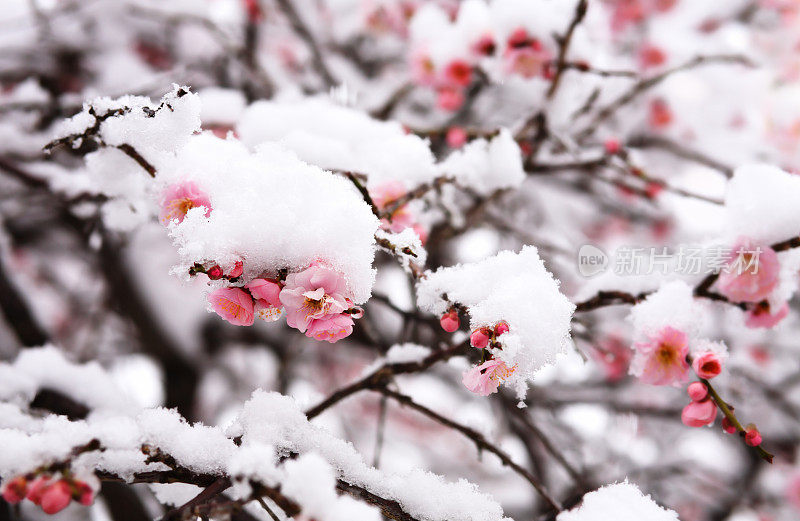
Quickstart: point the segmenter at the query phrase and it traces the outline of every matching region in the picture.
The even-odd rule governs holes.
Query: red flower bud
[[[449,333],[454,332],[459,329],[460,325],[460,320],[456,311],[452,310],[440,317],[440,324],[443,330]]]
[[[212,267],[205,271],[210,280],[217,280],[221,278],[224,274],[222,269],[219,265],[215,265]]]
[[[495,327],[494,332],[496,336],[499,336],[509,331],[509,326],[507,322],[503,321],[500,321]]]
[[[762,438],[759,432],[755,426],[748,426],[745,432],[745,441],[747,445],[755,447],[761,444]]]
[[[488,345],[491,335],[491,331],[487,328],[481,328],[476,330],[471,334],[470,339],[470,344],[474,347],[479,349],[483,349]]]
[[[723,431],[729,434],[734,434],[738,431],[736,427],[727,417],[723,417],[722,424]]]
[[[7,482],[3,488],[2,496],[4,500],[10,504],[15,504],[21,502],[26,496],[28,485],[27,479],[23,476],[18,476]]]

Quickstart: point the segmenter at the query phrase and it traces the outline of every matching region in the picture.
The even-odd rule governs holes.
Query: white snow
[[[438,315],[443,314],[453,302],[468,307],[471,329],[492,325],[504,320],[509,324],[510,331],[498,338],[504,348],[493,353],[511,367],[516,366],[516,371],[509,380],[519,394],[524,394],[526,383],[540,367],[553,362],[557,354],[564,351],[570,341],[570,322],[575,306],[559,290],[559,283],[545,267],[534,246],[526,246],[518,253],[503,251],[494,256],[475,263],[440,268],[434,272],[426,272],[426,276],[416,287],[420,307]]]
[[[585,495],[580,506],[572,510],[563,512],[557,516],[557,521],[627,521],[679,521],[676,512],[661,507],[647,495],[643,495],[637,486],[627,482],[608,485]]]

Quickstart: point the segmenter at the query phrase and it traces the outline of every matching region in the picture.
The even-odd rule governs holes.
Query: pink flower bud
[[[460,325],[460,321],[457,313],[455,310],[451,310],[440,318],[440,324],[443,330],[449,333],[454,332],[459,329]]]
[[[466,131],[462,128],[457,126],[453,126],[448,129],[446,136],[446,141],[449,147],[454,148],[459,148],[465,144],[467,140],[467,135]]]
[[[722,424],[723,431],[729,434],[734,434],[738,431],[736,427],[727,417],[723,417]]]
[[[748,426],[745,432],[745,441],[747,445],[755,447],[762,443],[762,438],[758,430],[753,426]]]
[[[722,370],[722,362],[718,354],[712,351],[708,351],[706,352],[694,357],[692,364],[693,369],[700,378],[707,379],[713,378],[720,374]]]
[[[681,419],[684,424],[691,427],[699,427],[711,424],[715,419],[717,411],[715,403],[709,400],[698,402],[692,402],[685,407],[682,412]]]
[[[4,500],[10,504],[16,504],[20,502],[25,498],[28,486],[27,479],[23,476],[18,476],[7,482],[3,488],[2,496]]]
[[[483,349],[487,346],[491,335],[491,331],[487,328],[481,328],[476,330],[471,334],[470,339],[470,344],[474,347],[479,349]]]
[[[509,331],[509,326],[507,322],[503,321],[501,321],[496,325],[494,330],[495,336],[499,336]]]
[[[49,485],[50,481],[49,477],[41,476],[34,480],[28,489],[27,495],[27,499],[34,503],[38,505],[41,501],[42,495],[46,489]]]
[[[241,261],[237,261],[234,267],[228,275],[229,278],[236,278],[243,274],[243,264]]]
[[[68,483],[63,480],[59,480],[46,488],[42,494],[41,501],[41,507],[44,512],[48,514],[54,514],[62,510],[68,506],[72,498],[72,492]]]
[[[74,484],[76,491],[76,496],[78,500],[82,505],[87,506],[91,505],[93,502],[95,493],[91,486],[84,481],[76,480]]]
[[[607,154],[614,155],[618,153],[621,149],[621,145],[619,140],[615,138],[608,138],[604,143],[604,147]]]
[[[687,392],[692,401],[699,402],[705,399],[708,395],[708,390],[705,384],[701,382],[692,382],[687,388]]]
[[[223,270],[219,265],[215,265],[207,270],[206,271],[206,275],[212,280],[219,280],[223,275]]]

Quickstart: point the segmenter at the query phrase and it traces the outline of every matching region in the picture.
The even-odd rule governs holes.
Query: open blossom
[[[689,366],[686,360],[688,352],[688,341],[685,333],[667,325],[647,341],[634,344],[635,353],[631,364],[630,373],[640,378],[643,382],[655,385],[677,385],[688,380]]]
[[[520,47],[510,48],[506,51],[505,56],[506,69],[510,73],[518,74],[524,78],[529,79],[538,76],[545,76],[552,58],[551,53],[540,44],[536,39],[529,45]]]
[[[603,368],[605,372],[606,379],[613,382],[617,381],[623,378],[628,371],[632,354],[631,350],[619,335],[610,335],[599,342],[595,350],[597,360]]]
[[[281,289],[281,285],[277,282],[269,279],[257,278],[246,284],[245,287],[256,300],[263,300],[270,305],[277,307],[281,307],[281,304],[279,296]]]
[[[350,307],[344,295],[346,291],[346,283],[342,276],[334,270],[314,263],[308,268],[298,273],[290,274],[286,277],[285,285],[279,296],[281,302],[286,309],[288,325],[305,333],[312,321],[340,314]]]
[[[411,72],[414,83],[421,86],[432,86],[436,80],[435,67],[431,59],[427,54],[421,53],[416,53],[411,58]]]
[[[463,373],[462,378],[462,383],[469,391],[482,396],[487,396],[497,391],[498,385],[504,381],[514,372],[515,368],[509,368],[501,359],[492,359]]]
[[[227,287],[218,289],[209,295],[208,300],[213,310],[224,319],[233,325],[248,326],[253,324],[254,320],[254,302],[252,297],[247,292],[240,288]]]
[[[767,301],[762,301],[746,312],[745,321],[745,325],[749,328],[772,328],[782,321],[789,314],[789,308],[788,303],[784,302],[779,308],[773,311]]]
[[[306,336],[322,341],[333,343],[348,336],[352,333],[354,323],[352,317],[344,312],[339,314],[330,315],[311,321],[306,330]]]
[[[196,183],[189,181],[171,185],[164,190],[161,199],[161,205],[160,220],[162,224],[166,225],[173,221],[182,222],[189,210],[198,207],[202,207],[206,208],[205,214],[207,218],[212,210],[210,199],[206,193],[202,191]]]
[[[795,473],[788,481],[785,493],[786,498],[789,502],[796,510],[800,511],[800,473]]]
[[[717,283],[718,291],[734,302],[759,302],[767,298],[774,289],[778,285],[780,266],[776,252],[771,247],[754,245],[748,239],[740,239],[732,249],[726,268],[721,271]]]

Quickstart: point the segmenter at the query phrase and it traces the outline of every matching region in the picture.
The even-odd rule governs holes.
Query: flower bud
[[[708,390],[706,385],[701,382],[692,382],[687,388],[687,392],[689,396],[693,402],[699,402],[705,399],[708,395]]]
[[[20,502],[25,498],[28,486],[27,479],[23,476],[18,476],[8,481],[3,488],[2,496],[4,500],[10,504],[16,504]]]
[[[206,275],[212,280],[219,280],[223,275],[223,270],[219,265],[215,265],[207,270],[206,271]]]
[[[747,445],[755,447],[762,443],[762,438],[759,432],[755,426],[748,426],[745,432],[745,441]]]
[[[700,378],[707,379],[713,378],[720,374],[722,370],[722,362],[718,354],[712,351],[707,351],[695,357],[692,362],[692,365],[695,372]]]
[[[736,427],[727,417],[723,417],[722,424],[723,431],[729,434],[734,434],[738,431]]]
[[[503,321],[501,321],[496,325],[494,330],[495,336],[499,336],[509,331],[509,326],[507,322]]]
[[[60,480],[46,487],[41,496],[41,507],[44,512],[48,514],[54,514],[62,510],[68,506],[72,498],[72,492],[68,483],[64,480]]]
[[[449,333],[454,332],[459,329],[460,325],[460,320],[456,311],[452,310],[440,317],[440,324],[443,330]]]
[[[479,349],[483,349],[488,345],[491,335],[491,331],[487,328],[481,328],[476,330],[471,334],[470,339],[470,344],[474,347]]]

